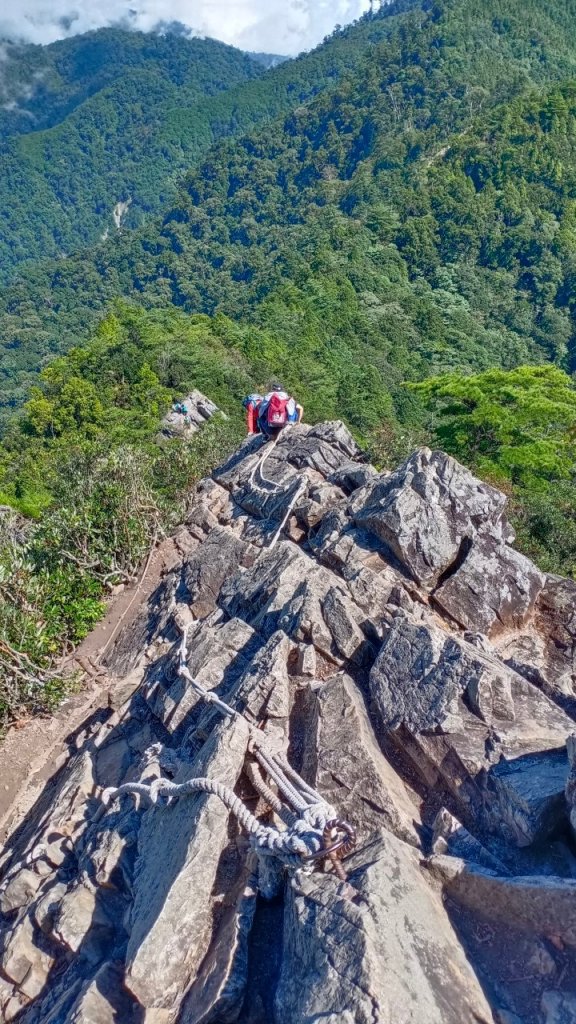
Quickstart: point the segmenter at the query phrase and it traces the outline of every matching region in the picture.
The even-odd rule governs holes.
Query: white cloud
[[[347,24],[370,8],[370,0],[22,0],[17,10],[0,12],[0,38],[45,43],[107,25],[124,24],[146,31],[155,28],[159,22],[180,21],[198,34],[211,36],[247,50],[291,54],[314,46],[339,23]]]

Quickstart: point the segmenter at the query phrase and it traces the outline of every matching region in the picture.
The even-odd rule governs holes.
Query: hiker
[[[276,438],[285,427],[291,424],[300,423],[303,416],[303,407],[291,396],[285,391],[279,383],[274,383],[270,392],[265,396],[259,407],[258,416],[258,428],[268,438]]]
[[[188,415],[188,410],[186,404],[177,400],[172,403],[172,410],[176,413],[185,417],[189,416]]]
[[[258,423],[258,417],[259,409],[263,400],[263,396],[255,393],[247,396],[242,403],[247,413],[247,431],[248,435],[253,435],[261,432]]]

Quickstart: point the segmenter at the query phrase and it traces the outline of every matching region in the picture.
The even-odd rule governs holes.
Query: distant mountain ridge
[[[176,200],[175,183],[219,138],[240,133],[311,98],[356,63],[358,47],[381,34],[380,23],[362,23],[358,39],[341,32],[328,44],[294,62],[272,55],[249,55],[215,40],[194,38],[181,33],[150,34],[110,28],[75,36],[46,47],[5,45],[0,110],[0,246],[0,282],[9,280],[19,263],[69,255],[113,233],[112,211],[117,202],[131,200],[124,227],[134,227]]]
[[[453,369],[469,371],[554,359],[573,367],[576,349],[572,307],[572,141],[576,102],[568,81],[576,76],[576,4],[511,0],[403,0],[338,33],[316,51],[282,65],[208,102],[233,106],[234,132],[243,136],[219,141],[190,173],[162,219],[78,255],[25,267],[0,297],[4,406],[21,403],[31,378],[45,360],[79,342],[116,296],[158,308],[172,305],[191,313],[225,314],[271,331],[270,349],[311,379],[322,373],[359,430],[378,421],[382,408],[404,401],[399,382]],[[348,400],[359,388],[366,396],[360,408]]]
[[[229,90],[261,75],[264,69],[242,52],[213,40],[154,35],[105,28],[44,47],[8,47],[4,70],[4,103],[0,118],[0,207],[3,213],[0,229],[0,277],[8,277],[13,266],[21,261],[65,254],[94,243],[114,228],[112,211],[118,201],[131,201],[126,222],[136,226],[149,212],[159,210],[169,193],[174,174],[185,163],[189,166],[226,127],[219,122],[219,107],[211,112],[209,103]]]
[[[184,86],[200,94],[214,92],[259,73],[251,58],[232,47],[212,39],[201,39],[174,34],[145,33],[114,28],[103,28],[42,46],[34,44],[3,43],[2,87],[4,100],[0,113],[0,135],[4,139],[9,135],[19,135],[52,128],[97,93],[115,84],[126,74],[138,69],[148,70],[152,67],[175,86]]]

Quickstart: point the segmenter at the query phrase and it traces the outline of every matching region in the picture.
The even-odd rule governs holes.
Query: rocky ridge
[[[174,539],[182,556],[107,654],[108,667],[118,680],[116,707],[96,716],[76,735],[69,759],[6,844],[0,864],[0,1004],[3,1020],[30,1024],[211,1024],[311,1024],[481,1024],[567,1024],[576,1020],[576,741],[574,737],[576,662],[576,583],[543,574],[514,548],[503,496],[440,451],[419,450],[392,474],[375,473],[341,422],[288,430],[273,448],[252,437],[192,495],[187,520]],[[326,863],[313,870],[278,871],[274,898],[245,835],[219,798],[204,793],[150,806],[124,797],[102,809],[102,789],[129,781],[210,777],[231,787],[258,818],[271,822],[271,810],[255,789],[249,727],[256,725],[359,833],[356,849],[343,862],[346,882]],[[223,718],[177,673],[181,629],[188,630],[188,672],[244,716]]]

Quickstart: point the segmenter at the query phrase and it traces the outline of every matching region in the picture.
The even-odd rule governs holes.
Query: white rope
[[[166,779],[156,779],[149,784],[128,782],[117,788],[106,789],[101,796],[104,807],[124,795],[131,795],[147,799],[151,805],[157,805],[161,798],[166,802],[200,792],[219,798],[251,837],[252,844],[258,853],[267,856],[275,856],[288,866],[302,867],[302,858],[313,856],[322,848],[323,838],[314,821],[303,819],[295,822],[293,826],[282,831],[274,827],[263,824],[251,813],[232,789],[216,781],[206,778],[194,778],[178,785]]]
[[[249,476],[249,486],[263,494],[269,495],[283,491],[282,484],[266,477],[263,472],[263,466],[273,451],[281,435],[279,434],[265,446],[263,454],[256,462]],[[296,489],[280,524],[267,546],[270,551],[274,548],[289,518],[297,501],[306,487],[306,479],[302,478]],[[256,480],[256,473],[260,478],[269,487],[262,487]],[[292,424],[287,424],[283,429],[282,433],[290,428]]]
[[[218,797],[249,834],[253,848],[260,856],[274,856],[291,869],[312,870],[313,859],[324,847],[324,829],[337,816],[334,808],[323,800],[319,793],[304,781],[285,759],[270,748],[261,731],[245,719],[243,715],[212,692],[205,689],[192,675],[187,666],[187,626],[183,632],[179,653],[179,674],[187,680],[201,699],[212,705],[224,716],[242,720],[249,730],[250,748],[257,762],[270,778],[289,807],[284,807],[281,801],[266,783],[255,766],[249,775],[255,787],[287,826],[283,829],[264,824],[253,815],[231,788],[209,778],[193,778],[179,784],[164,778],[157,779],[148,784],[140,782],[128,782],[117,788],[106,789],[101,796],[104,809],[114,800],[126,794],[145,799],[153,806],[161,802],[168,803],[188,795],[200,792]]]
[[[286,799],[296,811],[303,812],[311,805],[322,803],[321,795],[306,783],[285,760],[269,749],[265,738],[260,730],[246,720],[242,714],[222,700],[215,693],[204,688],[192,675],[186,665],[187,647],[187,626],[183,632],[179,652],[179,665],[178,674],[187,679],[199,697],[207,703],[212,705],[225,716],[242,720],[248,728],[251,739],[251,748],[256,759],[266,771]],[[334,817],[334,809],[325,805],[330,812],[327,818]]]
[[[253,787],[275,813],[287,824],[293,824],[297,817],[294,812],[286,808],[278,796],[265,781],[259,769],[259,766],[255,762],[247,761],[244,769],[247,776]]]
[[[298,813],[304,812],[310,804],[310,801],[303,799],[298,790],[289,780],[279,766],[277,760],[264,747],[260,746],[255,748],[254,752],[257,760],[267,772],[271,779],[276,785],[284,797]],[[317,793],[315,802],[320,801],[320,797]]]
[[[305,489],[306,487],[306,480],[301,480],[289,504],[286,512],[277,530],[271,540],[268,546],[269,550],[272,550],[275,546],[281,534],[298,499]]]
[[[265,444],[263,453],[256,462],[251,472],[249,479],[249,485],[254,488],[264,493],[269,493],[264,488],[260,487],[255,478],[257,473],[265,484],[266,483],[275,490],[278,490],[280,485],[275,481],[271,480],[263,475],[262,470],[263,465],[269,457],[276,446],[280,435],[279,435]]]

